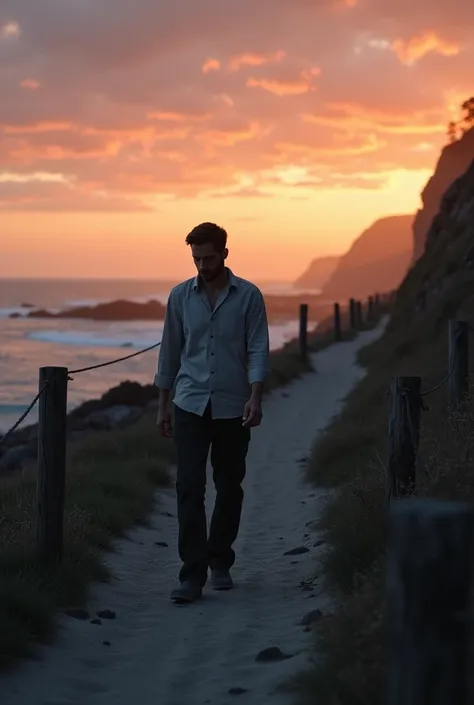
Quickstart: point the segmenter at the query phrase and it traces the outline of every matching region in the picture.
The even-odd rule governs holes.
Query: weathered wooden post
[[[461,403],[466,396],[469,390],[469,323],[465,321],[449,320],[449,369],[451,373],[449,380],[449,405],[455,406]]]
[[[470,633],[472,626],[469,615],[471,593],[474,538],[474,512],[471,506],[463,503],[424,499],[395,501],[390,508],[387,576],[388,646],[388,661],[387,705],[467,705],[470,701],[471,642]]]
[[[374,314],[374,300],[373,296],[369,296],[368,298],[367,311],[367,319],[369,323],[373,322],[375,317]]]
[[[356,330],[356,317],[355,304],[355,300],[354,298],[350,298],[349,303],[349,327],[352,331]]]
[[[355,303],[355,308],[356,326],[358,330],[361,330],[363,326],[363,316],[362,303],[359,299]]]
[[[59,562],[62,556],[65,483],[66,467],[66,428],[68,369],[61,367],[41,367],[39,377],[39,389],[46,388],[39,401],[38,445],[37,492],[37,549],[41,558],[48,561]]]
[[[335,341],[339,341],[342,339],[341,328],[341,318],[340,305],[336,302],[334,305],[334,337]]]
[[[300,304],[300,319],[299,336],[299,340],[300,356],[302,361],[307,361],[307,337],[308,315],[308,304]]]
[[[389,430],[388,437],[388,499],[404,496],[412,492],[415,486],[416,476],[416,463],[419,440],[421,404],[421,377],[396,377],[392,379],[390,390]]]
[[[376,293],[374,297],[374,312],[377,317],[380,313],[380,294],[378,293]]]

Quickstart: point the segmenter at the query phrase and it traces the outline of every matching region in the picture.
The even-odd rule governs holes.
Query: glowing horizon
[[[230,264],[240,275],[262,280],[293,280],[314,257],[343,253],[365,228],[380,217],[415,212],[421,203],[420,194],[446,142],[447,124],[471,92],[469,71],[474,55],[474,43],[469,28],[474,10],[455,0],[455,8],[392,4],[362,0],[326,0],[311,5],[301,0],[252,3],[248,0],[205,0],[198,6],[187,0],[187,9],[141,0],[137,7],[121,3],[111,16],[103,0],[98,0],[95,11],[82,13],[79,0],[54,9],[42,0],[7,1],[0,13],[0,90],[9,98],[0,105],[0,277],[179,279],[193,272],[184,235],[201,220],[213,220],[229,232]],[[266,31],[271,14],[272,34]]]

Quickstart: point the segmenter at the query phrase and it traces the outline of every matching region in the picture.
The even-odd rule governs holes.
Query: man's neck
[[[229,280],[227,269],[224,269],[222,273],[217,276],[216,278],[209,282],[204,282],[205,289],[209,292],[213,292],[214,293],[220,291],[225,288],[228,284]]]

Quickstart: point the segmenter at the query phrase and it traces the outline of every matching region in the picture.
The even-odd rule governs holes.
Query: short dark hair
[[[226,248],[227,242],[227,232],[221,227],[214,223],[206,222],[198,225],[186,236],[186,245],[200,245],[208,243],[212,244],[217,252],[221,252]]]

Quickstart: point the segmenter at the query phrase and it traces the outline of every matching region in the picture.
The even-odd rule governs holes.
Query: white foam
[[[26,317],[29,309],[26,309],[22,307],[12,307],[10,308],[0,308],[0,318],[9,318],[12,314],[18,315],[22,317]]]
[[[48,342],[79,347],[89,347],[126,348],[141,349],[157,342],[161,339],[162,330],[162,326],[155,326],[151,329],[141,331],[133,330],[110,330],[105,333],[102,331],[95,332],[91,330],[80,331],[52,330],[34,331],[28,334],[28,338],[40,342]]]

